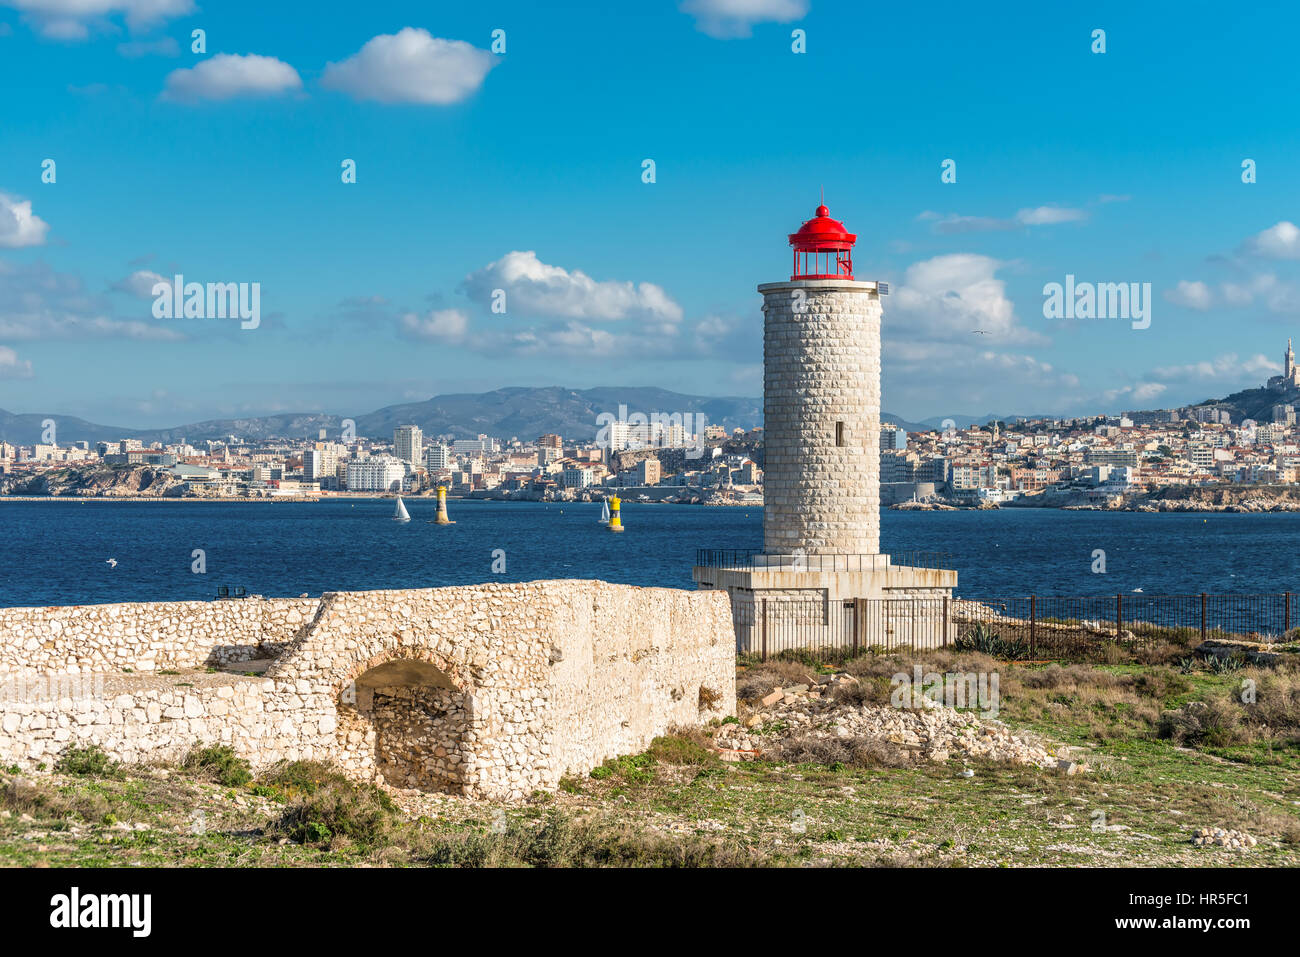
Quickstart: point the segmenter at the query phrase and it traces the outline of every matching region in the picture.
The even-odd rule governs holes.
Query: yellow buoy
[[[438,503],[435,523],[441,525],[454,524],[448,517],[446,505],[446,486],[439,485],[438,490]]]
[[[609,502],[610,508],[610,517],[608,526],[608,530],[612,532],[623,532],[624,530],[621,524],[621,516],[620,512],[621,500],[617,495],[611,497]]]

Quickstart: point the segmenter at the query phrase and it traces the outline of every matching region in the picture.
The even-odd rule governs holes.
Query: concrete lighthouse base
[[[713,562],[693,567],[693,579],[700,589],[724,589],[730,594],[738,653],[771,654],[804,649],[825,652],[860,652],[872,647],[937,647],[950,643],[955,634],[951,596],[959,578],[955,570],[894,564],[888,555],[753,555],[741,561]]]

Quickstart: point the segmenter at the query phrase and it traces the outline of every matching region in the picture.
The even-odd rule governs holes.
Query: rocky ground
[[[165,469],[146,466],[88,466],[53,469],[31,475],[21,474],[0,479],[0,494],[20,496],[120,497],[143,497],[156,498],[180,496],[184,483]]]
[[[944,706],[909,709],[871,705],[854,701],[851,689],[859,680],[846,673],[828,675],[808,676],[805,682],[775,688],[756,703],[742,721],[723,724],[711,732],[715,744],[725,760],[748,760],[781,755],[785,750],[809,739],[847,741],[873,749],[883,763],[942,762],[957,759],[1003,762],[1076,772],[1080,764],[1063,754],[1061,747],[1042,743],[1035,735],[1015,734],[1002,722]]]
[[[912,662],[866,658],[825,674],[786,661],[745,666],[737,679],[745,702],[728,718],[664,735],[639,754],[620,756],[515,803],[471,801],[448,795],[337,782],[313,792],[314,771],[237,776],[238,767],[83,767],[33,773],[0,766],[0,865],[29,866],[721,866],[1234,866],[1293,867],[1300,864],[1300,749],[1288,732],[1289,672],[1182,672],[1165,666],[1022,665],[969,656],[938,660],[935,652],[923,663],[937,672],[1001,670],[999,718],[948,708],[889,708],[890,678]],[[1173,740],[1153,730],[1171,710],[1208,699],[1235,694],[1244,673],[1257,682],[1270,727],[1217,744],[1187,737],[1188,721]]]

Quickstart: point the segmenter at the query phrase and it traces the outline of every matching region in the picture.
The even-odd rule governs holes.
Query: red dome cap
[[[856,235],[849,233],[841,222],[830,218],[828,208],[823,204],[816,209],[814,218],[804,222],[798,232],[788,235],[789,243],[796,251],[819,252],[846,250],[851,249],[856,241]]]

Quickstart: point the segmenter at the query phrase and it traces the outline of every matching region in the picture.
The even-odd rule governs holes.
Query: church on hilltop
[[[1294,352],[1292,348],[1292,341],[1289,337],[1287,348],[1284,354],[1284,367],[1282,375],[1270,377],[1267,381],[1267,388],[1276,391],[1285,391],[1291,389],[1300,389],[1300,369],[1297,369]]]

